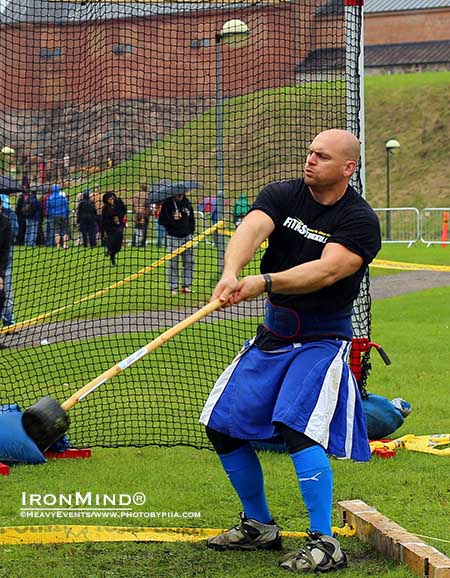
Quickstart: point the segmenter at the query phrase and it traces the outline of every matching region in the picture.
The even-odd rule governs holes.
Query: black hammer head
[[[65,434],[69,426],[69,417],[57,401],[50,397],[45,397],[24,411],[22,418],[22,423],[25,430],[28,435],[36,444],[41,451],[44,451],[58,439]]]

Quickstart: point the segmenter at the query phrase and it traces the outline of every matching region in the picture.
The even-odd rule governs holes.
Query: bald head
[[[319,133],[315,140],[320,139],[326,146],[330,147],[341,156],[342,159],[353,161],[357,163],[359,161],[360,153],[360,143],[356,136],[349,131],[340,129],[331,129]]]

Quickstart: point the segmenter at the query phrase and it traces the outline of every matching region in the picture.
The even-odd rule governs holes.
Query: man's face
[[[310,146],[304,169],[304,180],[306,184],[312,187],[322,188],[335,185],[347,178],[352,174],[349,165],[352,162],[347,159],[339,143],[328,134],[319,134],[313,141]]]

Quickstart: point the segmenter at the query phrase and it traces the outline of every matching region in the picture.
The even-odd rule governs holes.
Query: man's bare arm
[[[271,274],[272,282],[272,289],[273,293],[290,294],[301,294],[310,293],[331,285],[344,278],[356,272],[363,264],[362,258],[342,245],[334,243],[326,244],[320,259],[305,263],[284,271]],[[265,285],[264,278],[260,275],[252,275],[244,278],[240,281],[230,300],[232,304],[253,298],[263,293]]]
[[[237,278],[243,268],[248,264],[263,241],[269,237],[275,226],[271,218],[262,211],[256,210],[249,213],[244,219],[231,238],[226,250],[224,260],[224,268],[222,276],[214,291],[211,299],[220,298],[225,304],[229,299],[230,295],[235,291],[238,285]]]

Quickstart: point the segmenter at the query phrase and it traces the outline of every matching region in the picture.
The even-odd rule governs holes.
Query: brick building
[[[215,93],[215,37],[224,22],[232,18],[243,19],[252,31],[248,41],[242,48],[223,47],[224,90],[227,94],[251,92],[265,88],[294,84],[294,65],[306,57],[316,41],[314,20],[317,7],[327,0],[314,0],[310,2],[277,0],[216,4],[194,2],[185,4],[145,3],[87,3],[23,0],[11,0],[0,14],[0,70],[9,71],[0,84],[0,109],[46,109],[69,104],[84,105],[99,101],[167,97],[174,98],[213,97]],[[311,31],[311,37],[306,38],[298,33],[300,24],[302,31]],[[258,74],[252,74],[254,62],[258,62]]]
[[[365,64],[366,74],[377,73],[410,72],[425,70],[450,70],[450,0],[365,0]]]

